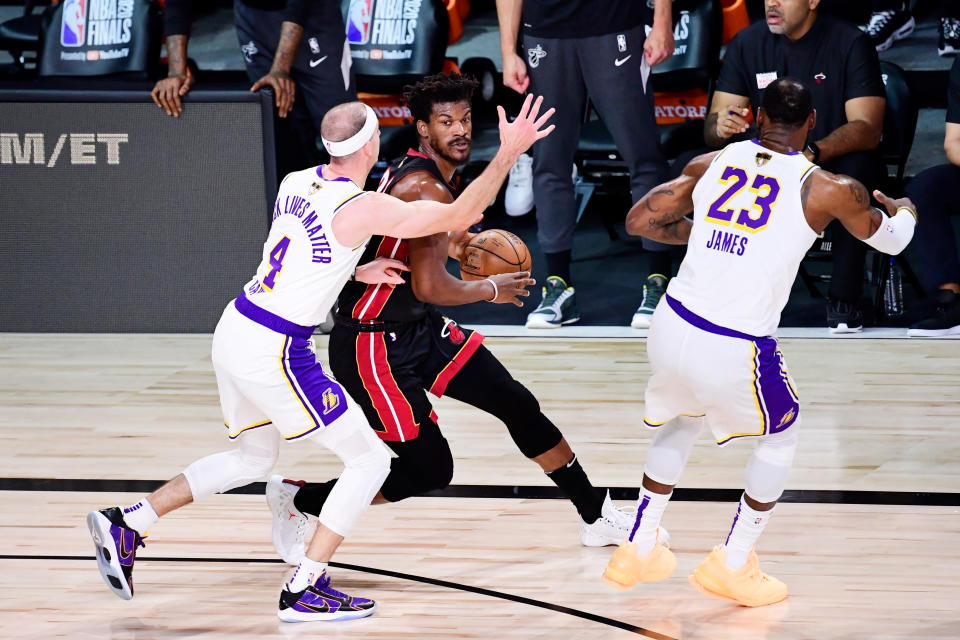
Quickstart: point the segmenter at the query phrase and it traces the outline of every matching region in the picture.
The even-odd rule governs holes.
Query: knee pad
[[[195,501],[216,493],[223,493],[231,489],[246,485],[261,479],[271,471],[276,463],[277,453],[243,451],[239,449],[209,455],[191,464],[184,472]]]
[[[786,485],[786,481],[793,462],[798,442],[798,430],[799,424],[796,422],[786,431],[761,437],[746,467],[746,492],[749,497],[759,502],[773,502],[779,499]]]
[[[693,447],[703,429],[705,422],[703,417],[679,416],[658,428],[648,452],[644,473],[651,479],[661,484],[674,485],[679,481]]]

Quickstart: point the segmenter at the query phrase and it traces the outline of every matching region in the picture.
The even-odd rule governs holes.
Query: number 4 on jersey
[[[284,236],[275,246],[270,252],[270,264],[272,268],[269,272],[263,279],[262,284],[265,289],[270,290],[274,289],[276,279],[283,267],[283,261],[290,243],[290,237]]]

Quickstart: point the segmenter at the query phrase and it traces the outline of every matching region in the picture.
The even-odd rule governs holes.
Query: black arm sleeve
[[[948,88],[948,105],[946,117],[946,122],[960,124],[960,57],[957,57],[951,67]]]
[[[742,50],[742,31],[729,42],[720,71],[715,90],[740,96],[750,97],[750,89],[745,79],[747,70],[744,64]]]
[[[191,0],[166,0],[164,8],[164,26],[167,36],[180,35],[185,35],[189,36],[192,22]]]
[[[881,74],[878,56],[874,46],[866,34],[859,34],[855,38],[847,57],[844,101],[861,97],[885,97],[886,93]]]
[[[311,8],[312,4],[320,2],[330,2],[333,0],[287,0],[284,12],[284,16],[283,20],[305,27]]]

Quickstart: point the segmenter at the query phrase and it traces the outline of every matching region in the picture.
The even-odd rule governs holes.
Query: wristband
[[[905,206],[901,206],[896,210],[898,214],[901,210],[906,211],[912,215],[916,223],[918,223],[918,215],[915,210],[909,207]]]
[[[494,289],[494,296],[490,299],[486,301],[493,302],[498,298],[499,294],[498,288],[495,282],[492,279],[488,278],[485,281],[490,283]]]

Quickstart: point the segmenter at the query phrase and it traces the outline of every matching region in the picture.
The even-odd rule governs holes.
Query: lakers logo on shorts
[[[329,388],[324,390],[322,394],[323,410],[323,415],[328,415],[340,405],[340,397]]]
[[[785,425],[789,423],[794,419],[796,415],[796,411],[794,408],[790,408],[783,416],[780,420],[777,426],[774,431],[776,432]]]

